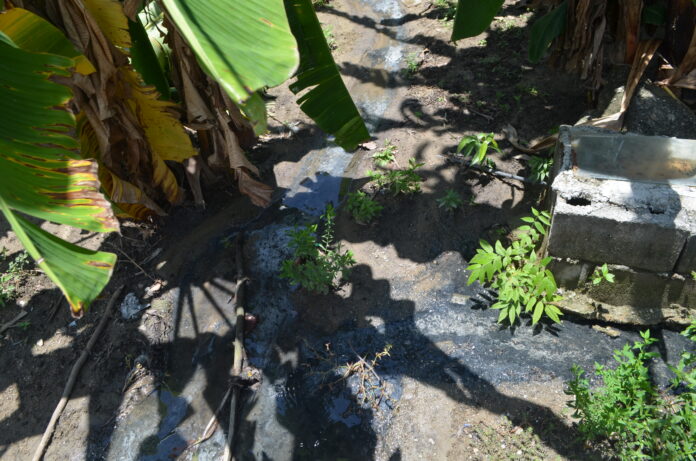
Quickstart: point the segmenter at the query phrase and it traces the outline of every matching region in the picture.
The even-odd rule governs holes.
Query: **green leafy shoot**
[[[418,53],[412,53],[407,55],[405,59],[406,63],[406,68],[402,69],[402,73],[405,78],[413,78],[418,72],[422,63],[419,59]]]
[[[392,170],[384,172],[378,171],[368,171],[367,173],[371,180],[375,181],[376,185],[379,190],[388,190],[395,196],[400,194],[409,195],[416,193],[421,192],[421,186],[422,178],[414,171],[418,168],[422,167],[424,163],[418,163],[414,157],[409,160],[409,165],[407,169]]]
[[[490,166],[493,166],[487,157],[490,148],[500,153],[501,152],[497,143],[494,138],[494,133],[478,133],[480,134],[465,136],[460,142],[457,148],[457,153],[461,153],[466,157],[471,157],[471,165],[482,164],[486,163]]]
[[[348,194],[347,209],[358,223],[362,224],[366,224],[370,222],[381,213],[383,207],[367,194],[361,190]]]
[[[444,22],[449,22],[453,20],[456,14],[456,5],[453,1],[449,0],[434,0],[433,4],[436,10],[440,16],[439,19]]]
[[[608,448],[610,457],[626,460],[648,459],[667,460],[693,460],[696,456],[696,440],[694,436],[696,425],[696,354],[688,351],[681,351],[679,364],[669,367],[674,375],[668,392],[662,392],[651,382],[648,362],[659,354],[647,351],[655,341],[648,331],[641,332],[641,340],[614,352],[615,368],[608,368],[596,363],[595,372],[602,380],[602,386],[591,386],[582,369],[575,364],[572,368],[574,377],[568,384],[566,394],[574,396],[574,400],[567,403],[575,411],[573,416],[579,418],[578,429],[587,441]],[[696,319],[682,334],[696,343]]]
[[[7,302],[12,301],[16,296],[18,285],[21,281],[29,264],[29,258],[27,253],[24,251],[19,253],[16,257],[9,262],[6,272],[0,273],[0,307],[5,306]],[[6,250],[4,247],[0,254],[0,261],[5,260],[6,258]]]
[[[610,271],[606,263],[601,266],[597,266],[591,275],[591,279],[592,285],[599,285],[602,281],[606,281],[609,283],[614,283],[615,276]]]
[[[560,322],[561,310],[554,304],[562,298],[556,295],[557,287],[553,274],[545,267],[552,261],[550,257],[540,259],[536,253],[536,248],[546,233],[550,223],[549,213],[532,209],[533,216],[522,218],[526,224],[517,229],[518,238],[505,248],[498,240],[493,246],[481,239],[479,248],[467,268],[471,273],[468,280],[468,285],[477,281],[496,290],[498,294],[497,301],[492,307],[500,310],[498,323],[507,322],[511,325],[523,316],[531,316],[532,324],[536,324],[544,315],[556,323]]]
[[[322,233],[318,235],[318,224],[309,224],[302,228],[288,232],[291,239],[289,245],[294,253],[293,258],[283,261],[280,277],[289,279],[292,284],[296,284],[310,291],[327,294],[337,283],[349,276],[351,267],[355,264],[353,254],[350,250],[343,252],[340,244],[334,244],[334,227],[335,211],[330,203],[322,217],[324,223]]]
[[[386,140],[384,148],[373,154],[372,158],[375,164],[380,167],[384,167],[394,162],[395,162],[395,153],[397,149],[395,145],[391,144],[390,140]]]
[[[331,50],[335,50],[338,48],[333,31],[333,27],[329,25],[322,25],[322,29],[326,42],[328,46]]]
[[[549,178],[553,164],[553,158],[551,157],[533,156],[530,160],[529,165],[531,172],[529,178],[537,183],[545,182]]]
[[[445,195],[435,200],[437,201],[438,207],[443,208],[447,211],[452,212],[459,208],[463,205],[463,200],[459,194],[455,190],[451,189],[446,192]]]

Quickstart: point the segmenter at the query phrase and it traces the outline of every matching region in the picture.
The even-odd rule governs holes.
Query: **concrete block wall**
[[[696,310],[696,282],[691,277],[691,271],[696,270],[696,182],[691,186],[682,178],[675,184],[668,180],[627,180],[615,174],[623,163],[617,161],[604,173],[601,162],[595,170],[587,171],[587,161],[581,170],[578,166],[577,138],[607,133],[588,127],[561,127],[555,162],[556,168],[552,188],[552,221],[546,245],[547,253],[554,258],[551,268],[560,286],[570,290],[578,290],[599,303],[634,307],[638,309],[667,308],[687,308]],[[616,276],[615,284],[604,283],[594,286],[587,282],[594,268],[605,263],[609,264]],[[622,145],[624,135],[612,133],[616,145]],[[652,138],[645,144],[660,145],[661,140]],[[666,158],[671,159],[670,155],[680,156],[680,152],[667,152]],[[668,138],[663,138],[668,147],[675,144]],[[696,141],[693,141],[693,152],[684,155],[696,154]],[[684,148],[684,143],[680,140],[679,147]],[[632,143],[638,141],[633,134]]]

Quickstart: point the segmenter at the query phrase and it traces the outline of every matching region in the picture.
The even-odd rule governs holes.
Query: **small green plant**
[[[606,281],[610,283],[614,283],[615,276],[610,272],[606,263],[601,266],[597,266],[593,272],[591,276],[591,281],[593,285],[597,285],[603,281]]]
[[[691,275],[690,273],[692,280],[696,280],[696,271],[691,271]]]
[[[30,327],[31,323],[30,321],[24,321],[17,323],[17,327],[18,327],[25,331]]]
[[[483,47],[487,46],[487,41],[486,39],[482,39],[476,44],[479,46]]]
[[[438,12],[441,14],[440,19],[446,22],[453,20],[456,14],[456,4],[448,0],[435,0],[433,4]]]
[[[482,164],[486,164],[489,166],[494,166],[487,156],[490,148],[500,153],[501,152],[494,138],[494,133],[478,133],[480,134],[465,136],[460,142],[457,148],[457,153],[461,153],[466,157],[472,157],[471,161],[471,165]]]
[[[349,277],[350,269],[355,263],[353,253],[349,250],[342,253],[340,244],[334,244],[334,225],[335,211],[330,203],[321,218],[324,222],[321,238],[317,241],[318,224],[310,224],[301,229],[296,229],[289,232],[291,239],[289,246],[294,252],[293,258],[283,261],[280,276],[313,292],[326,293],[335,286],[336,282]]]
[[[543,315],[558,323],[562,312],[553,304],[561,299],[556,293],[557,287],[553,274],[546,267],[551,260],[550,256],[540,260],[536,253],[536,247],[546,233],[550,222],[550,214],[532,209],[533,216],[522,218],[527,224],[516,229],[518,237],[507,249],[498,240],[493,246],[481,239],[479,248],[467,268],[471,273],[468,280],[468,284],[478,281],[483,284],[488,284],[499,293],[497,302],[491,307],[500,311],[498,323],[506,321],[512,324],[523,315],[531,315],[532,324],[536,324]]]
[[[338,48],[333,31],[333,27],[329,25],[322,25],[322,30],[327,44],[331,50],[335,50]]]
[[[28,255],[25,251],[21,251],[14,259],[10,261],[6,272],[0,274],[0,307],[5,306],[7,302],[15,299],[18,285],[21,280],[26,268],[29,263],[28,259]],[[4,247],[0,254],[0,260],[6,260],[6,250]]]
[[[358,223],[366,224],[370,222],[381,213],[383,207],[363,191],[356,191],[348,195],[347,209]]]
[[[397,149],[395,145],[391,144],[390,140],[386,140],[384,148],[373,154],[372,158],[374,162],[377,166],[384,167],[393,162],[395,162],[395,153]]]
[[[545,181],[549,178],[551,170],[553,166],[553,158],[551,157],[533,156],[530,160],[529,164],[531,172],[529,178],[535,182],[540,183]]]
[[[584,371],[575,365],[571,368],[575,378],[569,382],[566,394],[574,396],[574,400],[567,404],[575,410],[574,417],[579,418],[578,429],[589,442],[604,442],[609,448],[610,454],[623,460],[651,459],[662,460],[693,460],[696,456],[696,355],[687,351],[681,352],[679,364],[669,369],[675,374],[668,392],[660,392],[651,381],[647,362],[659,354],[647,350],[656,341],[648,331],[641,332],[641,340],[614,352],[614,359],[618,366],[612,369],[595,363],[595,373],[604,381],[602,386],[592,389]],[[681,334],[696,342],[696,320]]]
[[[412,53],[407,55],[405,59],[406,67],[402,71],[403,75],[407,78],[411,78],[415,76],[419,69],[421,65],[421,61],[419,59],[419,53]]]
[[[439,207],[451,212],[459,208],[464,203],[461,197],[455,190],[449,189],[445,195],[435,200]]]
[[[392,170],[384,172],[378,171],[368,171],[367,173],[371,180],[375,181],[378,189],[383,190],[388,190],[394,195],[404,194],[407,195],[413,194],[421,191],[421,184],[422,178],[414,171],[425,164],[417,162],[414,157],[409,160],[409,165],[407,169]]]

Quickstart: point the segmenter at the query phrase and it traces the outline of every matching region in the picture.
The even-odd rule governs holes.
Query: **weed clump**
[[[574,396],[574,400],[567,404],[575,410],[574,416],[580,419],[578,426],[580,432],[589,442],[602,443],[609,448],[610,454],[624,460],[650,459],[661,460],[693,460],[696,456],[696,367],[696,354],[684,350],[676,367],[669,367],[674,374],[669,391],[661,393],[651,381],[646,363],[659,354],[647,350],[655,341],[648,330],[641,333],[642,340],[631,345],[627,343],[622,350],[615,351],[614,356],[617,365],[613,370],[596,363],[594,372],[604,381],[602,386],[592,390],[584,371],[575,364],[572,369],[575,378],[569,382],[566,394]],[[681,334],[696,342],[696,320]]]
[[[312,292],[327,293],[335,287],[337,283],[349,276],[350,269],[355,263],[353,253],[349,250],[342,253],[340,244],[334,244],[334,226],[335,212],[333,207],[330,203],[321,218],[324,222],[322,234],[318,235],[318,224],[309,224],[302,228],[288,232],[291,239],[289,245],[294,252],[293,258],[283,261],[280,277],[289,279],[292,284],[296,284]]]

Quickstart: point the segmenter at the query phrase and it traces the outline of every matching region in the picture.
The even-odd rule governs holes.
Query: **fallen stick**
[[[21,311],[18,315],[8,322],[0,326],[0,334],[1,334],[6,330],[13,327],[20,320],[27,315],[27,311]]]
[[[237,279],[235,291],[235,301],[234,305],[236,314],[235,327],[234,354],[232,371],[233,379],[241,377],[242,370],[244,335],[244,319],[245,315],[244,300],[244,287],[247,280],[244,274],[243,268],[242,245],[242,232],[236,237],[236,255]],[[232,394],[230,404],[230,410],[228,431],[223,460],[230,461],[234,457],[233,452],[237,404],[239,397],[240,386],[233,382],[232,387]]]
[[[107,323],[116,300],[124,287],[123,284],[113,293],[99,322],[82,353],[73,366],[59,402],[53,413],[46,429],[31,461],[40,461],[43,457],[45,451],[50,441],[56,426],[58,420],[66,406],[75,383],[81,369],[88,357],[93,347]]]

